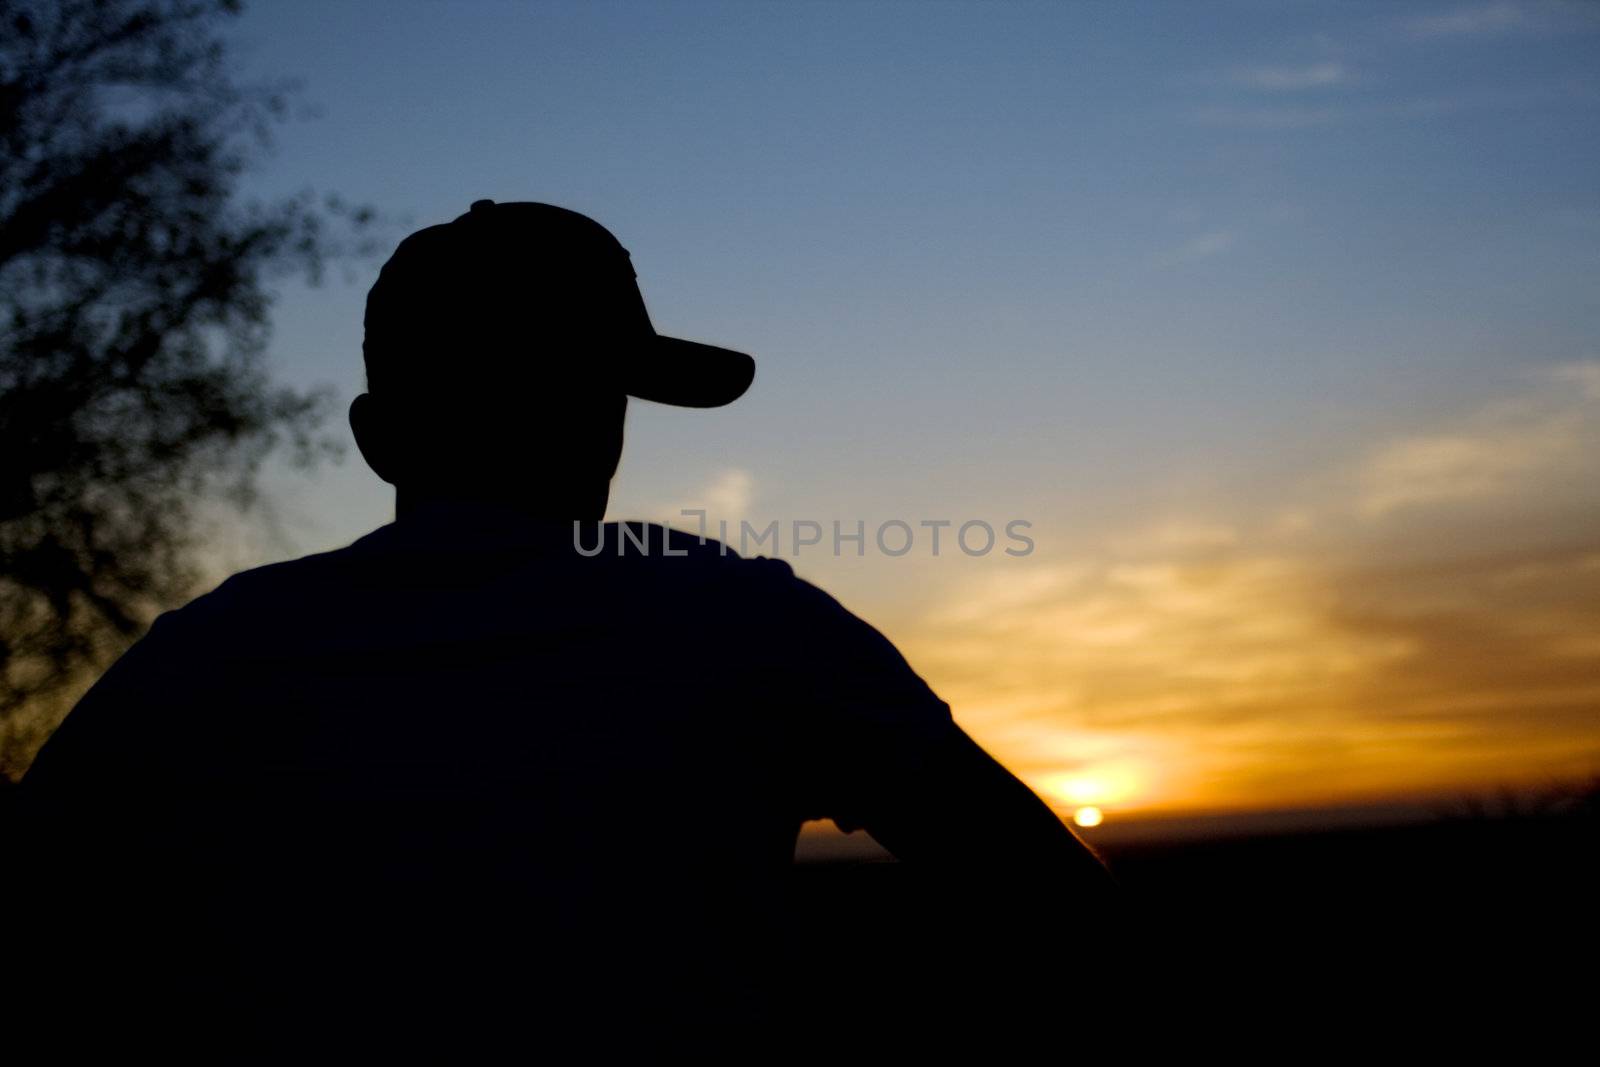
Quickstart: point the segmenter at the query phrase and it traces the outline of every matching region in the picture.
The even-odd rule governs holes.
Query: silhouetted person
[[[728,404],[746,391],[755,370],[748,355],[654,334],[625,249],[594,220],[547,204],[476,202],[467,214],[404,239],[368,296],[364,350],[370,391],[353,402],[349,419],[364,458],[397,492],[397,520],[339,550],[243,572],[154,625],[81,701],[40,754],[21,788],[53,909],[34,973],[52,974],[60,1038],[217,1059],[442,1056],[580,1044],[596,1055],[684,1046],[768,1061],[772,1035],[804,1026],[815,1009],[788,1003],[783,967],[785,887],[801,822],[820,818],[869,833],[907,864],[972,875],[1026,915],[1105,899],[1114,889],[1102,865],[1033,793],[974,744],[888,641],[777,559],[741,558],[720,544],[654,525],[602,523],[630,396],[695,408]]]

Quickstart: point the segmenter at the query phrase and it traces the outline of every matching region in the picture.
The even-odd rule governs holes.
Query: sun
[[[1103,812],[1096,806],[1084,806],[1077,809],[1073,816],[1075,823],[1082,827],[1094,827],[1100,825],[1103,821]]]

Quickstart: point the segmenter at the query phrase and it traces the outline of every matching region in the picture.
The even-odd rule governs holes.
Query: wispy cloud
[[[1475,4],[1425,15],[1404,18],[1399,24],[1403,36],[1416,40],[1491,38],[1517,33],[1590,32],[1600,28],[1600,6],[1589,0],[1499,0],[1499,2]]]
[[[1483,78],[1441,85],[1437,91],[1404,95],[1343,92],[1373,80],[1369,72],[1401,67],[1412,52],[1404,42],[1490,40],[1514,34],[1592,33],[1600,30],[1600,4],[1554,0],[1502,1],[1383,17],[1365,29],[1350,29],[1357,42],[1350,48],[1329,37],[1317,42],[1325,56],[1296,63],[1243,64],[1190,79],[1220,92],[1189,112],[1198,124],[1245,129],[1294,131],[1362,121],[1415,120],[1470,111],[1547,106],[1563,103],[1594,103],[1595,90],[1588,80],[1572,78],[1517,84],[1505,78]],[[1416,77],[1399,77],[1395,84],[1417,84]],[[1338,55],[1360,54],[1358,66]]]
[[[1253,89],[1272,92],[1305,90],[1327,88],[1348,83],[1350,79],[1350,72],[1341,62],[1326,61],[1296,66],[1262,66],[1239,68],[1232,72],[1231,80],[1237,84]]]
[[[1400,509],[1507,496],[1515,492],[1544,488],[1534,483],[1543,476],[1573,473],[1600,451],[1600,364],[1578,362],[1547,372],[1543,392],[1492,406],[1472,417],[1460,428],[1402,438],[1376,449],[1362,468],[1359,513],[1370,518],[1382,517]]]
[[[719,474],[702,493],[703,504],[713,516],[733,519],[746,518],[754,495],[755,481],[750,472],[742,469],[729,469]]]
[[[1491,35],[1522,27],[1529,23],[1528,12],[1519,5],[1502,2],[1411,18],[1404,24],[1409,35],[1419,38],[1432,38]]]
[[[1542,466],[1574,443],[1571,425],[1557,422],[1530,427],[1517,427],[1486,434],[1442,434],[1415,437],[1389,445],[1373,457],[1365,473],[1367,488],[1359,508],[1367,516],[1381,516],[1405,507],[1477,499],[1502,493],[1514,485],[1518,477]]]
[[[653,521],[699,532],[698,520],[694,515],[685,516],[684,511],[705,511],[708,531],[715,536],[718,521],[726,521],[736,533],[739,521],[750,518],[750,510],[756,494],[756,480],[749,471],[739,468],[728,468],[717,473],[701,486],[678,500],[648,506],[641,512]]]
[[[1237,243],[1237,233],[1226,229],[1216,229],[1195,236],[1174,247],[1155,256],[1155,264],[1160,267],[1172,267],[1217,256],[1230,250]]]
[[[1145,529],[1136,531],[1118,541],[1118,546],[1134,549],[1169,549],[1192,550],[1223,549],[1236,545],[1240,539],[1240,532],[1231,525],[1213,520],[1182,517],[1160,521]]]
[[[1555,103],[1574,99],[1574,93],[1588,91],[1565,84],[1547,83],[1506,88],[1486,87],[1428,96],[1414,96],[1389,100],[1309,106],[1284,104],[1211,105],[1193,110],[1193,120],[1203,125],[1266,130],[1299,130],[1360,121],[1408,121],[1429,119],[1466,112],[1545,108]]]

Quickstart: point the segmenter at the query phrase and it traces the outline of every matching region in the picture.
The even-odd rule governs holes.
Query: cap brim
[[[752,383],[755,371],[754,360],[747,354],[687,340],[656,335],[625,368],[624,386],[628,395],[668,405],[701,408],[717,407],[730,403],[744,394]]]

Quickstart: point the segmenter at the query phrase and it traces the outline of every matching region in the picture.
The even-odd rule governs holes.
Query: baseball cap
[[[754,360],[747,354],[699,342],[657,334],[650,321],[627,249],[601,224],[577,212],[545,203],[479,200],[452,222],[427,227],[404,238],[382,269],[367,298],[363,347],[371,392],[432,388],[441,366],[488,360],[474,369],[494,380],[534,384],[554,399],[573,390],[609,390],[669,405],[705,408],[727,405],[745,392],[754,378]]]

